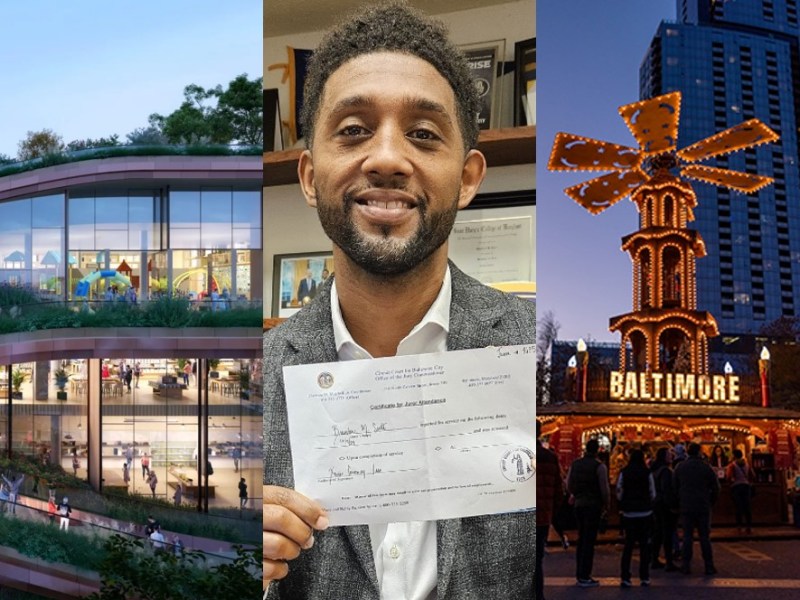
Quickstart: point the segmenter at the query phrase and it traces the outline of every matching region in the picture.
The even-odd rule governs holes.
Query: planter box
[[[57,399],[59,400],[66,401],[67,399],[67,392],[65,391],[58,391],[57,394]]]
[[[12,399],[19,399],[19,400],[23,399],[23,396],[22,392],[14,392],[12,391],[11,395]]]

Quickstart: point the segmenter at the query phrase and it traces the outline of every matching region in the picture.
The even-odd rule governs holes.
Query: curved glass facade
[[[231,300],[259,300],[261,295],[261,193],[259,189],[233,186],[172,189],[168,186],[145,189],[122,189],[118,187],[74,189],[67,192],[0,202],[0,283],[31,286],[44,295],[59,299],[74,299],[79,282],[96,271],[114,270],[129,278],[138,297],[143,299],[165,294],[178,294],[200,299],[212,293],[227,294]],[[110,284],[98,278],[89,285],[89,300],[102,300]]]

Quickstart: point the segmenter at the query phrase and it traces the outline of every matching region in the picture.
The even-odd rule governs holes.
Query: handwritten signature
[[[321,482],[331,484],[334,482],[350,480],[357,478],[365,479],[369,476],[377,475],[382,473],[382,469],[373,463],[370,468],[362,469],[358,469],[349,464],[343,468],[329,468],[328,474],[320,479]]]
[[[360,423],[349,425],[345,427],[340,427],[336,425],[331,426],[335,446],[355,446],[358,439],[370,438],[373,434],[391,431],[387,422],[381,422],[379,423],[373,422],[371,423]]]

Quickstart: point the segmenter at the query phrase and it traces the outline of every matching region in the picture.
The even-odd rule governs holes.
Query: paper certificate
[[[528,509],[535,507],[535,473],[533,448],[535,436],[535,347],[529,345],[284,367],[290,437],[296,490],[318,501],[329,512],[331,526],[455,518]]]

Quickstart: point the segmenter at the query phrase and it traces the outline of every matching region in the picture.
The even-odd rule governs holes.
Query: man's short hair
[[[699,444],[695,442],[693,442],[689,445],[688,450],[688,455],[691,456],[698,456],[700,452],[701,448]]]
[[[599,447],[599,443],[597,439],[593,438],[586,442],[585,448],[587,454],[597,454]]]
[[[481,105],[476,87],[463,53],[447,38],[447,31],[443,24],[410,7],[403,1],[396,0],[366,7],[351,15],[326,34],[309,61],[304,88],[304,100],[300,120],[306,139],[306,147],[311,147],[316,123],[325,85],[330,75],[346,62],[361,55],[379,52],[396,52],[413,55],[429,63],[447,80],[454,92],[460,128],[466,150],[477,145],[478,129],[477,118]]]

